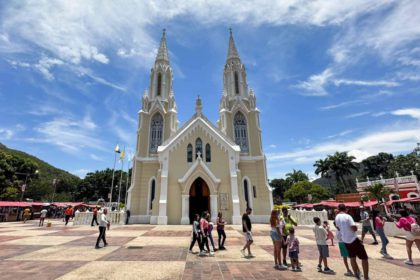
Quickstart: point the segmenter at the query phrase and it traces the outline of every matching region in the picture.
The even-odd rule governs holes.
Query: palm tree
[[[316,163],[312,166],[316,167],[315,174],[318,175],[320,174],[322,178],[326,178],[328,182],[330,190],[331,192],[332,190],[331,182],[330,180],[332,176],[331,175],[331,170],[329,166],[328,158],[324,159],[321,159],[315,162]]]
[[[342,184],[342,192],[345,193],[349,190],[345,180],[344,181],[344,176],[351,175],[353,171],[358,171],[358,166],[356,162],[354,162],[355,156],[350,156],[345,152],[337,152],[333,155],[328,155],[327,160],[329,164],[329,169],[334,172],[338,185]]]
[[[378,202],[378,204],[379,204],[391,194],[393,192],[388,188],[387,188],[382,184],[378,183],[373,185],[372,185],[365,188],[365,191],[371,194],[371,196],[375,198]]]
[[[309,181],[309,179],[307,175],[302,171],[301,170],[297,170],[293,169],[293,171],[289,173],[286,174],[286,180],[292,185],[298,182],[305,181]]]

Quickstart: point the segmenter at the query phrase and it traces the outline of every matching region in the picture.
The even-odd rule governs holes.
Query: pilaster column
[[[218,212],[217,203],[217,199],[218,195],[216,194],[211,194],[210,197],[210,203],[211,215],[211,219],[214,223],[216,221]]]
[[[181,224],[183,224],[187,225],[190,223],[189,212],[189,195],[182,195],[182,213]]]

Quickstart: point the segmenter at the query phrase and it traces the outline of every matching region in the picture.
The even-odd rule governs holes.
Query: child
[[[299,242],[298,238],[295,237],[295,229],[290,227],[289,231],[289,235],[287,238],[286,244],[287,244],[289,251],[289,256],[291,260],[292,270],[292,271],[296,272],[300,272],[302,271],[300,267],[299,266],[298,253],[299,255]]]
[[[328,266],[327,259],[329,256],[329,251],[328,246],[326,242],[327,238],[327,232],[325,228],[321,225],[321,222],[319,217],[314,217],[313,222],[314,220],[315,226],[313,230],[315,235],[315,236],[319,253],[318,273],[319,272],[323,272],[329,274],[334,274],[334,271],[329,268]],[[324,270],[322,270],[321,262],[325,263],[324,264]]]
[[[336,228],[337,229],[336,234],[338,241],[339,248],[341,257],[342,257],[347,271],[344,275],[347,276],[353,277],[354,276],[352,272],[349,267],[348,260],[349,254],[346,247],[345,243],[342,240],[342,235],[340,231],[336,226],[335,222],[334,221],[334,225]]]
[[[324,221],[323,226],[327,232],[327,236],[326,240],[331,240],[331,246],[334,246],[333,239],[334,241],[334,236],[332,230],[331,232],[330,227],[328,221]]]
[[[210,256],[211,256],[215,255],[212,253],[216,251],[214,243],[214,240],[212,235],[212,231],[214,227],[214,226],[213,222],[209,222],[208,231],[208,238],[210,241],[213,249],[214,250],[210,252]]]

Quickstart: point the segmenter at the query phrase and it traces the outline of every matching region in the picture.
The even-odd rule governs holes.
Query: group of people
[[[210,256],[214,256],[214,252],[218,250],[225,250],[224,244],[226,239],[225,228],[226,223],[221,212],[219,212],[216,222],[216,227],[218,235],[218,248],[215,247],[213,235],[214,223],[210,219],[210,214],[208,211],[204,211],[201,216],[199,214],[195,214],[192,226],[192,240],[189,248],[189,252],[193,254],[193,248],[196,242],[198,243],[199,249],[199,256],[206,256],[207,254]],[[212,248],[208,245],[210,241]]]

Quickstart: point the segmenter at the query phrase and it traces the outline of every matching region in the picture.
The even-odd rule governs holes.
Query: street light
[[[26,189],[27,185],[27,181],[30,176],[37,175],[39,172],[39,170],[35,170],[34,174],[28,173],[15,172],[15,174],[20,175],[25,175],[26,177],[25,176],[25,181],[23,185],[21,187],[21,192],[22,192],[20,200],[21,202],[23,199],[24,193]]]

